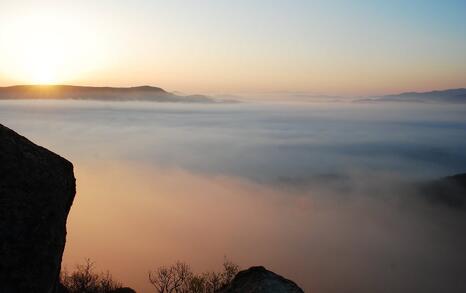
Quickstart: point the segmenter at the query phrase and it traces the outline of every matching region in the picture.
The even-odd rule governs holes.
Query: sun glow
[[[4,55],[0,57],[1,65],[0,72],[17,82],[37,84],[52,84],[68,82],[77,79],[82,75],[101,66],[103,62],[103,49],[92,34],[91,30],[81,23],[77,23],[63,17],[57,16],[57,13],[53,14],[42,13],[36,12],[13,18],[5,22],[0,28],[0,48]]]
[[[60,78],[64,78],[64,68],[60,68],[66,59],[64,51],[64,48],[61,48],[60,44],[55,43],[49,36],[38,36],[45,45],[39,45],[33,49],[23,46],[19,52],[20,58],[18,66],[18,74],[24,77],[24,79],[28,80],[32,83],[47,84],[61,82]]]

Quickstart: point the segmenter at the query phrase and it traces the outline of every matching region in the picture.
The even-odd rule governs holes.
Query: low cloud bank
[[[419,292],[437,292],[441,291],[460,292],[465,289],[462,275],[466,267],[464,228],[466,224],[466,213],[440,205],[433,205],[405,189],[397,178],[359,174],[347,179],[343,193],[340,186],[314,183],[305,187],[283,186],[278,188],[235,177],[195,174],[178,169],[157,168],[120,162],[116,163],[107,162],[97,165],[82,165],[76,169],[79,186],[78,196],[69,221],[69,239],[64,262],[70,265],[79,262],[86,256],[92,256],[98,264],[111,269],[115,276],[143,292],[150,292],[145,273],[152,267],[181,259],[200,269],[213,269],[225,255],[246,267],[257,264],[262,264],[295,280],[307,291],[322,292]]]
[[[70,216],[68,241],[64,263],[70,267],[89,256],[103,269],[110,269],[116,278],[141,292],[150,292],[146,270],[181,259],[202,270],[215,269],[225,255],[244,267],[261,264],[298,282],[308,292],[463,292],[466,288],[463,273],[466,269],[465,236],[466,212],[425,200],[415,184],[466,171],[465,108],[460,106],[332,105],[299,106],[293,105],[157,105],[141,103],[47,102],[1,102],[0,109],[1,122],[75,162],[78,184],[78,195]]]

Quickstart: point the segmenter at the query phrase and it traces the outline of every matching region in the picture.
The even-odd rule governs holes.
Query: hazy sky
[[[297,91],[343,95],[360,95],[388,93],[410,90],[426,90],[466,86],[466,1],[297,1],[252,0],[159,1],[153,0],[117,1],[42,1],[0,0],[0,85],[24,83],[70,83],[75,84],[125,86],[145,84],[161,86],[169,90],[210,93]]]

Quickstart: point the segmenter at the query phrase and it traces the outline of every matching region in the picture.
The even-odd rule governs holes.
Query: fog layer
[[[115,277],[142,293],[151,292],[146,277],[148,269],[180,259],[191,263],[197,270],[216,269],[226,255],[244,267],[261,264],[297,282],[307,292],[463,292],[466,288],[463,273],[466,269],[465,237],[466,215],[463,211],[432,204],[413,194],[407,186],[422,181],[466,171],[466,107],[441,105],[347,105],[343,104],[285,105],[238,104],[232,105],[163,105],[139,103],[121,103],[34,101],[12,102],[0,102],[0,122],[74,162],[78,183],[78,194],[69,219],[69,232],[64,262],[69,269],[86,257],[94,259],[100,268],[111,270]]]

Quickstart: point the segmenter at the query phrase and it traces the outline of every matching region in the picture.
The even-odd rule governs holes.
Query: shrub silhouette
[[[133,292],[135,291],[115,291],[122,288],[121,284],[113,279],[111,274],[107,271],[106,273],[96,273],[94,270],[94,263],[90,259],[86,259],[83,264],[77,265],[75,271],[69,273],[65,270],[63,270],[60,277],[62,285],[67,289],[69,293],[104,293],[127,292]]]
[[[225,258],[223,264],[223,269],[219,272],[206,272],[197,274],[193,272],[188,264],[179,261],[170,266],[161,266],[149,272],[149,280],[157,293],[213,293],[224,286],[228,285],[239,271],[239,266]],[[61,285],[60,292],[67,293],[137,293],[132,289],[127,287],[123,287],[121,283],[114,280],[112,276],[108,271],[105,273],[96,273],[94,269],[94,264],[90,259],[86,259],[83,264],[77,265],[74,271],[70,273],[66,270],[62,270],[60,277]]]
[[[154,270],[149,272],[149,281],[153,286],[157,293],[213,293],[224,286],[230,283],[239,270],[239,266],[233,263],[225,258],[223,265],[223,270],[219,272],[206,272],[198,274],[193,273],[189,265],[183,262],[177,262],[170,266],[163,266],[159,267]]]

